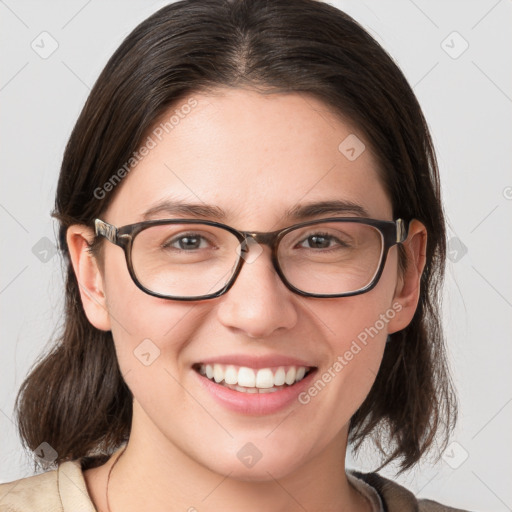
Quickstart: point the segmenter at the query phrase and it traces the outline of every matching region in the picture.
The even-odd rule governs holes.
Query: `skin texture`
[[[251,263],[245,265],[230,292],[208,301],[180,302],[151,297],[137,288],[128,274],[123,251],[105,240],[103,267],[85,249],[94,236],[89,228],[71,225],[67,236],[71,257],[81,289],[84,308],[91,323],[99,329],[112,331],[121,370],[134,396],[133,428],[127,449],[113,471],[109,487],[110,511],[160,510],[237,511],[347,510],[369,510],[367,502],[349,485],[345,475],[345,458],[349,419],[368,395],[380,364],[387,334],[403,329],[411,321],[418,301],[420,276],[425,262],[426,232],[421,222],[413,221],[405,246],[410,264],[404,276],[398,273],[397,246],[390,249],[384,272],[377,286],[368,293],[352,297],[325,299],[300,297],[286,288],[271,265],[269,246]],[[272,231],[292,224],[283,220],[283,212],[294,205],[329,199],[345,199],[364,205],[373,219],[392,220],[392,206],[379,177],[376,160],[368,148],[354,161],[349,161],[337,148],[351,132],[365,139],[319,101],[302,93],[263,95],[252,90],[220,89],[214,94],[193,96],[199,105],[162,139],[123,181],[102,220],[120,226],[141,221],[143,212],[160,200],[171,197],[217,205],[229,213],[224,222],[241,230]],[[278,354],[301,358],[325,372],[366,327],[371,326],[395,304],[402,308],[308,405],[295,404],[277,413],[252,417],[228,411],[201,388],[191,364],[214,356],[230,354],[269,355]],[[88,488],[98,509],[105,510],[105,485],[112,458],[103,466],[84,472]],[[147,337],[160,348],[160,356],[149,366],[144,366],[132,352]],[[255,444],[263,456],[251,469],[243,465],[235,454],[248,442]],[[167,218],[164,213],[152,218]]]

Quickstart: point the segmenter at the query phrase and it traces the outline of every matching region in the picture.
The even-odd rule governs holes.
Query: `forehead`
[[[153,218],[166,218],[165,212],[155,207],[166,201],[176,200],[215,206],[223,216],[221,220],[242,229],[265,229],[278,223],[284,218],[284,212],[294,211],[302,205],[320,201],[339,200],[362,206],[372,218],[391,218],[392,208],[381,181],[377,162],[361,134],[321,101],[304,93],[266,94],[244,89],[220,89],[208,94],[190,94],[172,107],[158,120],[142,142],[138,162],[123,180],[107,212],[108,220],[119,225],[141,221],[148,210],[153,210]]]

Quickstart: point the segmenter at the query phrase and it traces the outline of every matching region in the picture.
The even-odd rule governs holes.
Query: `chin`
[[[304,462],[293,454],[286,456],[275,452],[271,455],[263,455],[257,460],[250,461],[244,462],[241,455],[242,461],[235,455],[235,459],[224,460],[223,463],[212,465],[211,460],[207,461],[209,468],[215,472],[224,475],[229,475],[229,478],[236,480],[250,482],[264,482],[283,478],[296,470]]]

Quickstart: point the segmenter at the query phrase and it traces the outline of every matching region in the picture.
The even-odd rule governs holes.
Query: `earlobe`
[[[421,288],[421,278],[426,261],[426,255],[427,233],[425,226],[418,220],[414,220],[410,223],[408,238],[403,244],[407,257],[407,267],[403,274],[399,276],[393,299],[393,303],[401,304],[400,314],[395,316],[393,320],[388,323],[388,330],[389,334],[402,330],[410,323],[415,313],[418,304]]]
[[[82,303],[88,319],[93,326],[101,330],[108,331],[111,329],[109,316],[106,303],[106,297],[104,287],[104,280],[96,259],[89,250],[89,246],[92,242],[94,238],[94,234],[89,227],[82,225],[72,225],[67,229],[66,238],[72,264],[79,287]]]

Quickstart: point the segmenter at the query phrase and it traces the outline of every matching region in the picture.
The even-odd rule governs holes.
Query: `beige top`
[[[0,485],[0,512],[97,512],[88,493],[85,481],[79,461],[70,461],[61,464],[58,469],[6,483]]]
[[[63,462],[58,468],[47,472],[6,483],[0,485],[0,512],[97,512],[88,492],[79,460]],[[381,512],[385,510],[393,512],[466,512],[459,509],[451,508],[429,500],[417,500],[412,493],[403,487],[374,473],[365,474],[354,472],[348,472],[349,481],[372,503],[372,512]]]

